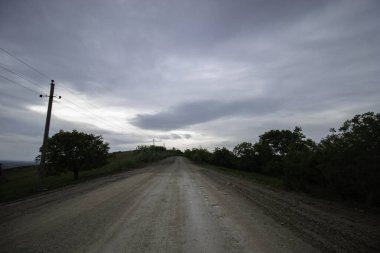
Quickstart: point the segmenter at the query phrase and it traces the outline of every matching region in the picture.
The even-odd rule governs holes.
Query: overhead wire
[[[64,100],[72,104],[78,108],[78,109],[83,111],[83,110],[87,111],[87,116],[90,116],[92,119],[96,119],[98,123],[100,123],[104,124],[113,128],[115,128],[115,125],[112,125],[107,121],[98,117],[98,116],[88,110],[86,110],[77,104],[70,100],[66,98]],[[0,47],[0,50],[7,54],[28,67],[40,75],[48,80],[52,80],[45,74],[13,54],[3,48]],[[5,67],[0,64],[0,67],[13,74],[44,90],[45,92],[45,88],[44,88],[30,80],[29,80],[21,75]],[[35,93],[40,94],[27,86],[21,84],[17,82],[11,80],[3,76],[0,76],[7,80],[18,85],[22,86],[27,89],[34,92]],[[77,94],[67,87],[63,85],[59,85],[58,88],[62,88],[64,89],[73,95],[77,96],[80,94]],[[83,101],[88,104],[95,108],[98,106],[93,105],[87,101]]]
[[[105,121],[102,121],[100,118],[94,117],[94,115],[89,112],[85,112],[81,107],[71,102],[66,99],[69,103],[77,107],[75,108],[66,104],[58,103],[70,109],[75,112],[78,112],[85,116],[89,117],[93,120],[100,124],[106,125],[114,129],[115,127],[116,126],[112,125]],[[40,95],[41,94],[37,91],[27,86],[15,81],[8,78],[0,74],[0,77],[4,79],[13,84],[19,85],[20,86],[38,95]],[[58,132],[55,128],[53,131]],[[121,129],[117,129],[120,131],[121,131]]]
[[[10,82],[11,83],[18,85],[30,91],[39,95],[41,94],[37,91],[27,86],[15,81],[8,78],[0,74],[0,77]]]
[[[0,51],[1,50],[8,55],[12,57],[18,61],[22,63],[40,75],[50,81],[53,78],[51,78],[45,74],[29,64],[24,61],[18,57],[3,48],[0,47]],[[65,85],[60,85],[59,87],[64,89],[70,93],[76,96],[80,95],[74,92],[70,89],[69,88],[64,86]],[[88,102],[86,102],[90,105],[94,107],[96,107]],[[11,71],[10,69],[9,71]]]
[[[104,119],[93,113],[89,110],[84,108],[71,100],[67,98],[63,98],[61,99],[65,100],[78,108],[85,111],[86,113],[91,115],[97,119],[102,122],[99,122],[113,128],[117,127],[119,131],[124,131],[120,128],[121,127],[110,123]],[[77,92],[76,92],[64,85],[60,84],[59,86],[55,86],[59,89],[61,88],[65,90],[71,94],[77,97],[81,95]],[[80,101],[88,105],[90,105],[91,108],[95,108],[102,109],[100,107],[93,104],[86,100],[80,99]]]
[[[45,87],[43,87],[35,82],[30,80],[26,78],[22,75],[15,72],[6,67],[1,64],[0,63],[0,68],[1,68],[14,75],[15,75],[20,78],[32,84],[40,89],[41,89],[45,92],[47,91]]]
[[[65,98],[61,98],[77,108],[88,116],[95,120],[99,123],[106,125],[113,128],[118,128],[118,126],[112,124],[102,118],[99,117],[95,114],[88,110],[83,108],[77,104]],[[120,128],[117,130],[122,131]],[[62,104],[61,102],[60,104]]]
[[[3,48],[0,47],[0,50],[3,51],[3,52],[17,60],[27,66],[34,71],[43,77],[49,80],[51,80],[51,78],[50,78],[46,75],[35,68],[21,59],[16,56]]]
[[[61,88],[65,90],[75,96],[79,96],[82,94],[80,94],[77,92],[76,92],[64,85],[60,84],[58,87],[59,88]],[[89,105],[94,108],[99,108],[99,106],[93,104],[86,100],[81,100],[85,103]]]
[[[66,98],[61,98],[64,100],[81,109],[82,110],[87,112],[87,113],[92,115],[100,120],[105,124],[109,124],[109,122],[105,120],[102,118],[101,118],[89,110],[84,108],[71,100]]]

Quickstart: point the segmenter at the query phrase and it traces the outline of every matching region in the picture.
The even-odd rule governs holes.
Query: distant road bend
[[[327,205],[325,210],[322,202],[310,200],[292,193],[282,192],[231,177],[211,169],[207,169],[194,164],[182,157],[172,157],[147,167],[97,179],[11,203],[0,205],[0,252],[215,252],[219,253],[228,252],[379,252],[379,228],[377,223],[371,227],[373,220],[368,222],[359,214],[345,212]]]

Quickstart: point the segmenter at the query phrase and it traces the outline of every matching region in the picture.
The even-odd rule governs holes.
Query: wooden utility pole
[[[50,89],[50,95],[49,96],[45,95],[40,95],[40,97],[49,97],[48,107],[46,119],[44,134],[43,143],[41,151],[41,157],[39,171],[41,181],[42,179],[42,178],[45,174],[46,151],[49,135],[49,130],[51,117],[52,107],[54,95],[54,89],[55,83],[54,85],[54,80],[51,80]],[[61,96],[59,96],[60,100]]]

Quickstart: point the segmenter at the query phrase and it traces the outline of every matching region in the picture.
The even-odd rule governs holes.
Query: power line
[[[20,83],[14,81],[0,74],[0,78],[1,77],[6,80],[12,83],[20,86],[25,88],[26,89],[27,89],[32,92],[37,94],[40,95],[40,93],[38,91],[34,90],[31,88]]]
[[[100,123],[102,123],[113,128],[117,128],[119,131],[123,131],[122,127],[117,125],[110,125],[110,123],[109,122],[93,113],[89,110],[85,109],[81,106],[66,98],[63,98],[63,100],[65,100],[68,102],[92,115],[101,121]],[[62,88],[70,93],[75,96],[80,96],[80,94],[67,87],[63,86],[65,85],[61,85],[57,88]],[[91,106],[93,108],[98,109],[102,109],[98,106],[93,104],[86,100],[80,99],[80,101],[86,104]]]
[[[98,123],[101,123],[113,128],[117,128],[120,131],[122,131],[122,127],[121,129],[120,126],[115,125],[111,125],[109,122],[93,113],[91,111],[84,108],[71,100],[66,98],[62,98],[62,99],[78,108],[83,111],[93,119],[96,119]],[[77,93],[66,87],[62,85],[61,85],[56,88],[62,88],[67,91],[73,95],[78,97],[80,94]],[[90,105],[93,108],[98,108],[100,107],[96,106],[89,102],[85,100],[79,99],[82,101],[86,104]]]
[[[98,117],[95,114],[88,110],[83,108],[79,105],[69,100],[64,98],[64,100],[77,107],[78,108],[79,108],[83,111],[84,111],[89,115],[94,117]],[[98,120],[101,120],[103,124],[108,124],[108,122],[103,120],[104,119],[98,118]]]
[[[12,74],[17,76],[22,79],[32,84],[37,87],[42,89],[45,93],[46,92],[45,88],[38,84],[26,78],[22,75],[15,72],[0,64],[0,68],[1,68]]]
[[[88,110],[86,110],[77,104],[67,99],[64,99],[64,100],[73,105],[77,108],[77,109],[70,107],[64,104],[61,104],[73,110],[74,111],[78,111],[79,109],[83,113],[97,122],[110,127],[115,128],[119,128],[118,130],[121,130],[118,126],[112,125],[108,122],[98,117],[94,114]],[[10,82],[10,83],[18,85],[36,94],[40,95],[41,94],[37,91],[23,84],[10,79],[2,75],[0,75],[2,78]]]
[[[5,49],[0,47],[0,50],[27,66],[31,69],[45,78],[50,81],[51,79],[46,75],[32,66],[13,54],[8,51]],[[1,66],[0,67],[1,67],[9,72],[18,76],[25,80],[29,81],[30,82],[35,85],[36,85],[44,90],[44,92],[46,92],[45,88],[43,88],[39,85],[29,80],[22,77],[13,71],[6,68],[7,67]],[[70,89],[62,85],[61,85],[57,87],[58,89],[61,88],[65,89],[65,90],[74,95],[76,96],[80,95],[75,92],[74,92]],[[91,106],[96,108],[98,106],[93,105],[87,101],[85,103],[89,104]]]
[[[78,105],[72,102],[67,99],[64,99],[68,102],[76,107],[77,108],[74,108],[65,104],[59,103],[64,106],[76,112],[83,113],[81,114],[89,117],[94,120],[98,123],[109,126],[109,127],[114,128],[119,128],[118,130],[121,131],[121,129],[120,128],[115,125],[112,125],[104,120],[98,117],[96,117],[96,115],[88,111],[87,112],[82,108]],[[18,85],[38,95],[40,95],[40,93],[38,91],[34,90],[33,89],[18,82],[12,80],[0,74],[0,77],[10,82],[10,83]]]
[[[52,80],[48,76],[43,73],[32,66],[13,54],[3,48],[0,47],[0,50],[7,54],[28,67],[40,75],[48,80]],[[115,125],[110,125],[109,122],[97,117],[96,115],[88,111],[87,115],[94,119],[99,123],[101,123],[109,126],[115,129]],[[39,85],[25,78],[13,71],[5,67],[0,65],[0,67],[1,67],[7,71],[25,80],[38,87],[43,89],[44,91],[46,90]],[[39,93],[25,85],[19,83],[11,80],[1,75],[1,77],[13,83],[21,86],[31,91],[40,95]],[[72,89],[67,88],[64,86],[59,86],[57,87],[61,87],[70,93],[76,96],[78,96],[79,95],[70,90]],[[70,103],[82,110],[85,110],[75,103],[67,99],[63,99]],[[97,107],[86,101],[85,102],[93,107]]]
[[[77,92],[76,92],[69,88],[64,86],[65,85],[60,85],[58,88],[58,89],[61,88],[67,91],[73,95],[75,96],[79,96],[81,95]],[[99,108],[98,106],[93,104],[88,101],[80,99],[82,100],[80,101],[82,101],[87,104],[94,108]]]
[[[94,120],[98,123],[109,126],[109,127],[114,128],[118,128],[119,131],[122,131],[122,129],[115,125],[112,125],[108,122],[98,117],[94,114],[89,111],[82,108],[78,105],[68,100],[63,98],[63,99],[71,104],[77,108],[73,108],[73,107],[66,104],[60,103],[58,103],[76,112],[82,113],[81,114],[89,117]]]
[[[3,48],[0,47],[0,50],[4,51],[3,52],[17,60],[27,66],[34,71],[50,81],[52,79],[50,78],[46,75],[35,68],[21,59],[16,56]]]

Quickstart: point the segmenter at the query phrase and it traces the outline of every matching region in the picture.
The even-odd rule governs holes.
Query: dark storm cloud
[[[129,108],[122,119],[135,117],[133,123],[136,128],[123,121],[120,128],[137,134],[117,134],[83,121],[75,123],[56,118],[52,122],[52,131],[77,129],[103,135],[116,147],[145,142],[154,137],[180,144],[189,139],[196,145],[195,139],[206,133],[225,144],[251,137],[273,127],[291,128],[295,124],[304,125],[304,131],[313,136],[322,136],[331,127],[357,113],[380,110],[380,49],[380,3],[376,0],[307,0],[267,0],[196,0],[192,1],[172,0],[157,1],[123,0],[113,1],[46,1],[42,0],[18,1],[0,0],[0,45],[49,76],[45,78],[4,54],[0,54],[0,64],[47,88],[43,90],[25,82],[29,86],[36,90],[36,94],[0,78],[0,137],[14,136],[13,149],[6,152],[11,137],[7,139],[7,145],[0,144],[3,156],[18,156],[16,150],[34,146],[30,158],[40,146],[32,141],[42,134],[45,114],[31,110],[31,106],[46,106],[46,100],[39,99],[38,94],[47,92],[51,78],[57,80],[56,93],[66,95],[63,85],[70,88],[84,100],[105,107],[110,113],[116,108]],[[191,129],[193,135],[180,133],[164,133],[168,130]],[[18,78],[0,68],[0,75],[25,83]],[[86,105],[84,110],[92,110],[93,106]],[[29,146],[20,140],[24,139],[29,141]],[[226,136],[230,139],[222,140]]]
[[[264,100],[251,98],[253,99],[246,100],[227,102],[215,100],[201,101],[184,103],[156,114],[139,114],[131,123],[143,129],[170,130],[182,128],[196,124],[203,123],[224,117],[232,116],[245,115],[249,114],[253,116],[264,115],[279,109],[282,103],[283,102],[267,99]]]
[[[160,58],[169,54],[183,54],[194,57],[208,52],[219,58],[218,47],[232,38],[254,33],[270,28],[277,23],[286,24],[305,9],[321,8],[322,4],[315,1],[297,1],[290,4],[285,1],[191,1],[122,1],[107,4],[103,1],[29,1],[25,3],[14,1],[2,1],[1,16],[0,28],[2,32],[2,44],[19,55],[27,55],[27,60],[58,80],[71,81],[77,90],[94,93],[113,92],[117,91],[122,94],[128,94],[125,89],[119,90],[124,86],[137,97],[149,96],[149,90],[143,88],[147,85],[157,87],[155,83],[164,81],[154,69]],[[18,15],[14,15],[14,10],[18,10]],[[276,16],[281,18],[276,21]],[[13,43],[19,41],[24,43]]]

